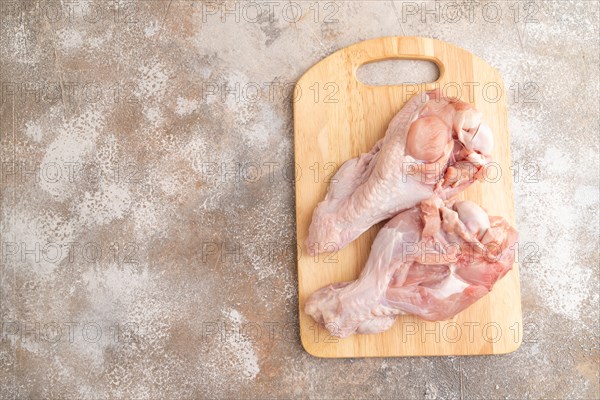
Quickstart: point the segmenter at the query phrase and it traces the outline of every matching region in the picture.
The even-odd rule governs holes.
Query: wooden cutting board
[[[415,92],[440,87],[446,95],[458,97],[475,105],[494,132],[495,147],[493,153],[494,167],[488,168],[487,181],[473,184],[460,198],[475,201],[494,215],[501,215],[515,225],[507,110],[507,96],[505,86],[498,72],[481,59],[460,48],[438,40],[416,37],[385,37],[361,42],[336,52],[309,69],[297,82],[294,103],[294,120],[296,179],[296,200],[300,324],[301,342],[308,353],[320,357],[364,357],[501,354],[516,350],[521,343],[522,333],[521,304],[518,265],[496,284],[492,292],[449,321],[427,322],[412,316],[399,316],[393,328],[383,333],[372,335],[355,335],[345,339],[333,338],[303,311],[306,299],[316,290],[331,283],[356,279],[367,259],[372,242],[383,223],[373,227],[340,252],[310,257],[304,245],[313,211],[326,194],[329,179],[343,162],[369,150],[384,134],[391,119]],[[437,64],[441,75],[436,82],[421,85],[367,86],[356,79],[356,70],[363,64],[386,59],[407,59],[428,60]]]

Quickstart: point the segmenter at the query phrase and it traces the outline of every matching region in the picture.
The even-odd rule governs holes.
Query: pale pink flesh
[[[480,177],[482,166],[490,159],[491,143],[491,132],[487,126],[481,123],[481,114],[468,104],[454,99],[443,98],[437,91],[414,95],[391,121],[385,135],[370,152],[345,162],[334,176],[325,198],[314,211],[306,242],[309,254],[336,251],[344,247],[376,223],[388,219],[430,197],[435,193],[446,199],[463,190]]]
[[[345,337],[355,333],[375,333],[387,330],[393,325],[396,316],[402,314],[413,314],[427,320],[444,320],[452,317],[472,304],[491,290],[496,281],[504,276],[512,267],[515,255],[514,248],[518,234],[502,217],[490,217],[477,204],[470,202],[444,202],[436,196],[398,215],[381,229],[374,242],[367,262],[360,276],[356,281],[333,284],[316,291],[305,303],[305,312],[336,336]]]

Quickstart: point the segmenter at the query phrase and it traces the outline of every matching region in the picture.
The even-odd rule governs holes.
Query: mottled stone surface
[[[180,398],[203,397],[260,398],[268,397],[446,399],[599,398],[598,159],[599,18],[598,1],[551,1],[530,5],[514,2],[458,2],[464,11],[456,15],[456,2],[349,1],[320,3],[287,1],[257,4],[179,1],[95,2],[23,2],[1,1],[1,238],[2,244],[1,293],[0,392],[2,398]],[[308,356],[299,343],[295,237],[291,85],[313,64],[338,49],[364,39],[390,35],[414,35],[440,38],[477,54],[501,71],[508,88],[518,227],[522,236],[522,289],[525,329],[524,343],[517,352],[504,356],[322,360]]]

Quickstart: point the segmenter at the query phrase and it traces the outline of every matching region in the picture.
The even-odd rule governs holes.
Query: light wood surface
[[[359,274],[368,256],[372,242],[383,223],[373,227],[344,249],[334,254],[308,255],[304,245],[313,211],[326,194],[329,176],[345,161],[369,150],[384,134],[389,122],[414,92],[440,87],[446,95],[456,96],[475,105],[494,132],[495,145],[493,153],[494,165],[487,169],[488,177],[485,182],[477,182],[458,197],[475,201],[494,215],[501,215],[515,225],[511,161],[507,120],[507,95],[504,83],[496,70],[479,58],[462,49],[434,39],[413,37],[387,37],[365,41],[340,50],[324,59],[306,72],[297,83],[294,110],[296,180],[296,202],[300,323],[301,340],[306,351],[318,357],[361,357],[500,354],[516,350],[521,343],[522,333],[521,303],[518,265],[496,284],[492,292],[449,321],[427,322],[412,316],[400,316],[390,331],[374,335],[355,335],[345,339],[332,338],[303,311],[306,298],[318,289],[330,283],[355,279]],[[440,69],[440,77],[436,82],[421,85],[367,86],[356,80],[356,71],[362,64],[385,59],[419,59],[434,61]]]

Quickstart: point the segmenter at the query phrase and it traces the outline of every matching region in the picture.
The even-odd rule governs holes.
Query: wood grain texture
[[[304,347],[311,355],[322,357],[361,357],[502,354],[516,350],[520,346],[522,335],[521,304],[518,265],[496,284],[492,292],[449,321],[427,322],[412,316],[400,316],[390,331],[374,335],[355,335],[345,339],[332,338],[303,311],[307,297],[321,287],[331,283],[356,279],[367,259],[372,242],[383,223],[373,227],[340,252],[312,257],[307,254],[304,244],[313,212],[318,202],[322,201],[328,188],[327,178],[345,161],[369,150],[384,133],[391,119],[415,92],[440,87],[446,95],[455,96],[475,105],[494,132],[493,164],[488,170],[486,182],[477,182],[458,197],[478,202],[493,215],[501,215],[514,225],[514,207],[505,85],[497,71],[479,58],[462,49],[434,39],[414,37],[385,37],[362,42],[343,49],[327,57],[307,71],[297,83],[294,105],[295,158],[296,166],[296,202],[300,322],[301,339]],[[362,64],[387,59],[420,59],[435,62],[441,71],[437,82],[419,85],[367,86],[356,80],[356,71]]]

